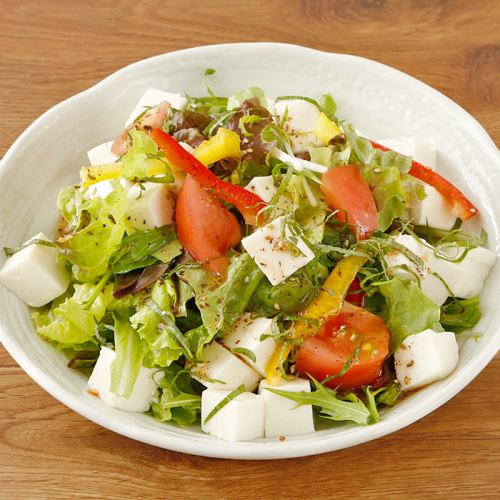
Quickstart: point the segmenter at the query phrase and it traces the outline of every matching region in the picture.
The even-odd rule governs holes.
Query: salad
[[[437,151],[408,137],[373,141],[336,114],[336,103],[329,93],[317,98],[292,95],[269,99],[259,87],[243,88],[227,98],[216,95],[207,82],[207,97],[191,97],[150,88],[141,99],[115,139],[92,148],[80,171],[79,183],[61,188],[57,202],[60,218],[56,236],[39,233],[18,248],[4,248],[7,259],[0,272],[0,281],[30,306],[37,334],[67,356],[69,367],[83,371],[89,377],[85,394],[123,411],[145,412],[161,422],[198,426],[219,439],[242,441],[266,437],[281,439],[345,421],[365,426],[379,421],[385,407],[391,407],[409,392],[449,376],[459,361],[458,337],[467,338],[481,316],[480,292],[497,256],[486,248],[486,233],[464,229],[479,212],[464,194],[436,171]]]

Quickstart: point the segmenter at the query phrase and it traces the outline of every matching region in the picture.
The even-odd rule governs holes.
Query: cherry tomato
[[[305,339],[298,353],[296,360],[296,370],[305,377],[309,374],[320,381],[328,377],[334,377],[325,384],[333,388],[352,389],[372,384],[381,374],[383,363],[389,352],[390,333],[381,318],[365,310],[350,304],[345,303],[340,313],[327,319],[318,333]]]
[[[188,175],[185,180],[178,197],[176,207],[176,227],[178,236],[185,248],[194,259],[201,263],[205,263],[218,274],[224,273],[228,263],[225,253],[231,248],[237,245],[241,239],[241,229],[235,216],[227,209],[209,192]]]
[[[330,207],[335,210],[339,210],[338,218],[358,228],[361,238],[366,238],[369,234],[378,228],[378,224],[377,209],[373,195],[368,185],[355,165],[337,166],[323,174],[321,188]]]

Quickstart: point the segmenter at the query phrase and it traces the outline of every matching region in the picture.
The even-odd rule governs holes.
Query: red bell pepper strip
[[[478,213],[478,209],[472,204],[462,192],[446,179],[436,172],[413,160],[409,174],[435,188],[446,200],[451,206],[452,213],[461,219],[466,220],[474,216]],[[374,148],[385,151],[390,151],[392,150],[374,141],[370,141]]]
[[[345,297],[345,301],[349,302],[359,307],[363,307],[364,303],[365,294],[362,290],[361,285],[359,280],[356,276],[350,285]]]
[[[235,206],[243,216],[246,223],[254,225],[263,218],[259,216],[259,211],[267,205],[260,197],[240,186],[229,183],[220,179],[214,174],[202,163],[186,150],[172,137],[160,129],[156,129],[151,133],[151,137],[165,154],[169,162],[181,169],[187,174],[192,176],[200,185],[209,190],[218,198]]]

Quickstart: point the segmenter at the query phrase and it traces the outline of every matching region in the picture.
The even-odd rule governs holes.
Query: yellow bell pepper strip
[[[81,167],[80,172],[80,176],[83,187],[87,187],[101,181],[117,178],[121,175],[122,166],[120,162],[115,163]],[[153,176],[167,173],[167,169],[165,165],[162,161],[155,161],[151,160],[151,165],[148,170],[148,176]]]
[[[315,128],[313,132],[326,146],[332,138],[342,133],[338,126],[332,121],[327,117],[325,113],[321,112],[317,120]]]
[[[301,314],[303,321],[296,321],[289,336],[292,341],[315,333],[325,319],[339,313],[347,293],[358,272],[368,259],[360,256],[346,256],[339,262],[328,277],[319,293]],[[287,359],[293,347],[293,343],[280,343],[276,348],[265,369],[267,382],[271,385],[277,385],[281,377],[280,367]],[[312,323],[303,320],[312,319]]]
[[[219,178],[194,156],[187,151],[172,137],[160,129],[155,129],[151,134],[151,138],[156,142],[158,146],[165,154],[169,163],[175,167],[181,169],[187,174],[191,175],[203,188],[208,190],[219,199],[235,206],[243,216],[246,223],[251,225],[260,224],[265,218],[260,211],[268,205],[260,197],[241,186],[229,183]]]
[[[194,156],[206,166],[214,163],[222,159],[230,158],[233,159],[239,159],[241,154],[240,145],[240,138],[236,132],[223,128],[218,128],[216,135],[207,140],[203,141],[194,151]]]

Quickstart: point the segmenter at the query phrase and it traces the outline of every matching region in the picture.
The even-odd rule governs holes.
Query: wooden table
[[[134,0],[80,2],[64,1],[2,0],[0,18],[0,156],[34,119],[54,104],[86,88],[122,66],[151,55],[203,44],[245,41],[281,41],[372,58],[401,69],[445,93],[470,112],[483,124],[498,145],[500,141],[500,9],[497,1],[425,1],[421,2],[361,1],[191,1],[167,1],[145,2]],[[481,498],[500,496],[500,360],[498,356],[471,385],[446,405],[410,427],[379,440],[347,450],[313,457],[273,462],[242,462],[201,458],[163,450],[135,442],[94,425],[54,400],[26,376],[8,354],[0,347],[0,498],[68,498],[74,496],[89,498],[166,498],[371,497],[417,498],[443,496]]]

